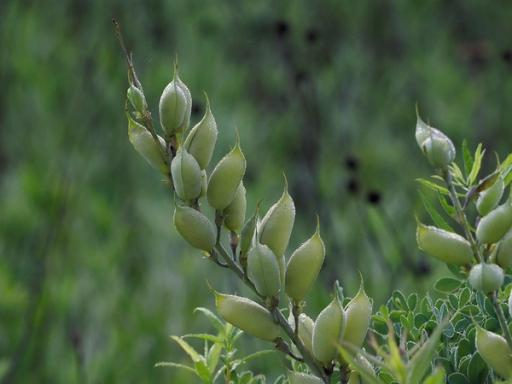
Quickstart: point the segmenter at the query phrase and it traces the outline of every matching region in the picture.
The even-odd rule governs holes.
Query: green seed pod
[[[345,309],[346,317],[346,326],[343,341],[349,343],[358,348],[362,347],[370,324],[372,313],[372,303],[364,290],[363,282],[361,279],[361,285],[357,294],[347,305]]]
[[[509,200],[493,210],[481,219],[476,230],[476,236],[479,242],[487,244],[497,243],[508,231],[512,225],[512,206]]]
[[[309,374],[297,372],[289,371],[288,374],[288,380],[290,384],[322,384],[323,382],[321,379],[315,376]]]
[[[468,278],[470,284],[473,289],[482,291],[485,293],[489,293],[500,288],[504,281],[504,272],[502,268],[495,264],[480,263],[473,266],[470,271]]]
[[[208,181],[208,177],[205,170],[202,170],[201,173],[201,189],[200,196],[198,197],[202,197],[206,196],[207,190]]]
[[[208,165],[211,159],[216,143],[218,131],[216,122],[210,108],[208,97],[206,97],[206,110],[204,116],[201,121],[192,128],[185,141],[184,145],[190,154],[195,157],[201,169],[205,169]]]
[[[246,167],[246,161],[239,144],[239,140],[237,137],[237,142],[233,149],[221,159],[212,172],[208,184],[207,197],[209,205],[219,211],[223,210],[233,201],[239,185],[244,175]]]
[[[230,231],[234,232],[239,233],[244,223],[245,218],[246,206],[246,190],[242,181],[238,187],[233,200],[223,212],[224,218],[224,224]]]
[[[280,336],[280,328],[273,320],[271,313],[265,308],[253,301],[246,298],[232,295],[221,294],[216,292],[215,299],[217,311],[222,318],[234,326],[251,335],[258,338],[269,341],[273,341]]]
[[[512,265],[512,230],[509,231],[498,244],[498,248],[496,252],[496,263],[504,269],[509,269]]]
[[[444,168],[448,165],[453,162],[456,154],[455,148],[451,140],[444,133],[437,129],[426,124],[420,117],[417,110],[417,117],[416,130],[415,134],[417,143],[427,158],[431,165],[437,168]]]
[[[269,209],[267,213],[261,221],[259,225],[259,231],[261,243],[268,245],[279,259],[284,256],[284,253],[288,245],[294,223],[295,215],[295,208],[293,200],[288,193],[286,178],[285,179],[285,187],[281,198]]]
[[[252,244],[257,224],[258,218],[259,204],[258,204],[255,212],[251,218],[246,222],[241,232],[240,249],[241,260],[246,256]]]
[[[478,211],[481,216],[485,216],[494,209],[502,198],[505,186],[503,178],[499,175],[495,182],[487,189],[481,192],[476,202],[476,206]]]
[[[195,158],[191,155],[181,146],[171,163],[171,171],[174,187],[179,198],[186,201],[194,200],[200,196],[202,187],[202,181],[201,170]]]
[[[472,248],[469,242],[463,237],[457,234],[450,232],[431,226],[427,226],[423,224],[419,223],[417,229],[417,235],[416,235],[418,247],[430,255],[449,264],[462,265],[470,264],[473,258]]]
[[[177,205],[174,212],[173,221],[178,231],[185,240],[191,245],[196,248],[209,252],[213,249],[216,241],[216,229],[213,223],[202,213],[190,207]]]
[[[287,264],[285,280],[285,288],[287,295],[297,303],[304,299],[315,281],[322,266],[325,256],[325,247],[323,241],[320,236],[319,223],[317,218],[317,225],[316,232],[292,254]]]
[[[258,293],[266,297],[274,297],[280,292],[281,282],[279,267],[277,260],[273,252],[268,246],[256,243],[249,251],[247,261],[247,275],[249,279],[255,286]]]
[[[316,320],[313,329],[312,342],[313,354],[315,358],[326,366],[330,364],[331,361],[335,359],[338,353],[338,345],[344,334],[346,320],[344,311],[338,298],[336,296],[329,305],[321,311]]]
[[[312,348],[312,337],[314,325],[314,321],[308,316],[304,313],[299,314],[299,325],[298,334],[300,339],[304,345],[305,349],[312,354],[313,349]],[[291,313],[288,321],[293,330],[295,328],[295,323],[294,318]]]
[[[505,339],[501,336],[477,326],[476,331],[475,344],[478,352],[485,362],[498,374],[504,378],[507,379],[512,377],[512,353]]]
[[[158,137],[161,147],[159,148],[149,131],[145,127],[133,120],[129,114],[126,114],[128,121],[128,132],[129,140],[137,152],[144,157],[147,162],[156,169],[166,175],[168,172],[168,168],[163,156],[165,152],[165,142],[159,135]]]
[[[129,88],[127,90],[127,98],[130,102],[135,111],[141,114],[143,113],[146,108],[147,110],[147,103],[144,95],[140,89],[131,84]]]
[[[190,92],[186,85],[182,82],[178,74],[177,65],[175,65],[173,80],[165,87],[160,98],[159,107],[160,122],[166,138],[185,132],[189,125],[191,112],[192,100]]]

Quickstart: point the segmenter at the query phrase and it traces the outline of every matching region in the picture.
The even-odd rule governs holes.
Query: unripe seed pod
[[[206,97],[206,109],[205,114],[201,121],[192,128],[185,141],[184,145],[190,154],[195,157],[201,169],[205,169],[208,165],[211,159],[216,143],[218,131],[216,122],[210,108],[208,97]]]
[[[502,268],[495,264],[480,263],[473,266],[470,271],[468,278],[470,284],[473,289],[482,291],[485,293],[489,293],[500,288],[504,281],[504,272]]]
[[[251,218],[246,222],[241,232],[240,248],[240,252],[241,256],[246,255],[250,248],[252,244],[257,224],[258,219],[259,203],[255,212]]]
[[[202,187],[202,181],[201,170],[195,158],[187,152],[185,148],[181,147],[174,158],[171,163],[171,172],[174,186],[176,193],[181,200],[189,201],[197,198],[200,196]]]
[[[443,168],[452,163],[455,157],[456,151],[452,141],[444,133],[437,129],[426,124],[420,117],[417,110],[417,117],[416,130],[415,134],[417,143],[427,158],[431,165],[437,168]]]
[[[502,198],[505,186],[503,178],[499,175],[495,182],[487,189],[481,192],[476,202],[476,206],[478,211],[481,216],[485,216],[494,209]]]
[[[127,91],[127,98],[130,102],[135,111],[142,114],[147,107],[147,105],[145,97],[141,90],[138,88],[134,86],[136,85],[131,84]]]
[[[173,80],[165,87],[160,98],[159,107],[160,122],[166,138],[185,132],[188,127],[190,120],[192,101],[191,95],[189,89],[181,80],[178,73],[177,66],[175,65]]]
[[[147,162],[156,169],[166,175],[168,172],[168,168],[163,156],[165,152],[165,141],[159,136],[157,136],[160,144],[160,149],[151,134],[145,127],[138,123],[127,113],[126,115],[128,120],[128,132],[129,140],[137,152],[144,157]]]
[[[251,335],[258,338],[269,341],[273,341],[280,336],[280,328],[273,320],[271,313],[265,308],[253,301],[243,297],[222,294],[215,292],[215,299],[217,311],[222,318],[234,326]]]
[[[249,279],[255,286],[258,293],[266,297],[274,297],[280,292],[281,282],[279,267],[277,260],[271,249],[267,246],[262,244],[257,243],[249,250],[247,261],[247,275]]]
[[[288,193],[286,178],[285,180],[285,187],[281,198],[269,209],[267,213],[261,221],[259,225],[259,231],[261,243],[268,245],[277,257],[282,258],[288,245],[294,223],[295,215],[295,208],[293,200]]]
[[[338,353],[338,345],[344,334],[346,320],[344,311],[338,298],[336,296],[329,305],[321,311],[317,318],[313,329],[312,344],[314,357],[326,366],[334,359],[335,359]]]
[[[245,218],[246,206],[246,190],[242,181],[238,187],[233,200],[223,212],[224,218],[224,224],[230,231],[238,233],[241,229],[244,223]]]
[[[509,200],[493,210],[481,219],[476,230],[476,236],[479,242],[487,244],[496,243],[508,232],[512,225],[512,206]]]
[[[205,170],[202,170],[201,173],[201,189],[200,196],[198,197],[202,197],[206,196],[207,190],[208,181],[208,177]]]
[[[463,237],[457,234],[438,228],[431,226],[427,226],[423,224],[419,223],[417,229],[417,233],[416,235],[418,247],[430,255],[449,264],[462,265],[470,264],[473,258],[473,253],[470,243]]]
[[[244,175],[246,167],[246,161],[239,144],[239,140],[237,137],[237,142],[234,148],[220,160],[211,174],[208,185],[207,196],[209,205],[219,211],[223,210],[233,201],[239,185]]]
[[[300,339],[304,345],[305,349],[312,354],[312,337],[314,325],[314,321],[310,317],[304,313],[299,314],[299,325],[298,334]],[[289,321],[290,326],[295,330],[295,323],[294,318],[292,314],[290,314]]]
[[[349,343],[358,348],[361,348],[364,342],[370,324],[372,313],[372,303],[364,290],[363,282],[361,280],[361,285],[357,294],[347,305],[345,309],[346,317],[346,326],[343,341]]]
[[[504,378],[507,379],[512,377],[512,353],[505,339],[501,336],[477,326],[476,331],[475,344],[478,352],[485,362],[497,373]]]
[[[190,207],[177,205],[174,212],[173,221],[176,228],[183,238],[191,245],[196,248],[209,252],[212,250],[216,242],[216,229],[213,223],[202,213]]]
[[[291,256],[287,264],[286,270],[285,285],[286,294],[297,303],[304,299],[306,295],[315,281],[322,266],[325,256],[325,247],[323,241],[320,236],[319,224],[317,220],[317,228],[313,236],[301,245]]]
[[[512,265],[512,230],[509,231],[498,244],[498,248],[496,252],[496,263],[504,269],[509,269]]]
[[[297,372],[289,371],[288,374],[288,379],[290,384],[322,384],[323,382],[321,379],[315,376],[309,374]]]

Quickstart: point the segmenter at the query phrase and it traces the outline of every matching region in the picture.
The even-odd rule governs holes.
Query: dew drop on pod
[[[186,206],[176,205],[173,217],[174,224],[177,230],[184,239],[191,245],[196,248],[209,252],[213,249],[216,241],[216,229],[213,223],[202,213],[190,207]]]
[[[312,344],[314,357],[323,364],[327,366],[337,357],[339,344],[344,334],[346,320],[345,313],[337,296],[336,295],[329,305],[321,311],[317,318],[313,329]]]
[[[372,312],[372,303],[370,299],[365,293],[364,288],[363,281],[361,281],[361,286],[356,296],[350,300],[345,309],[346,319],[346,326],[343,341],[352,344],[354,347],[361,348],[364,342],[370,324]]]
[[[242,181],[238,187],[233,200],[223,211],[224,220],[224,224],[230,231],[234,232],[239,233],[244,223],[246,210],[246,190]]]
[[[496,253],[496,263],[504,269],[509,269],[512,265],[512,230],[509,230],[502,240],[498,243],[498,247]]]
[[[322,384],[323,382],[321,379],[315,376],[309,374],[298,372],[289,371],[288,374],[288,380],[290,384]]]
[[[131,84],[129,88],[127,90],[127,98],[130,102],[135,111],[141,114],[147,109],[147,103],[144,95],[139,88],[138,88],[133,84]]]
[[[506,379],[507,379],[512,377],[512,353],[506,341],[502,336],[486,330],[479,326],[477,326],[476,331],[475,344],[478,352],[485,362],[499,375]]]
[[[182,82],[179,76],[176,63],[175,66],[173,80],[165,87],[160,98],[159,105],[159,110],[160,122],[166,138],[168,139],[177,134],[181,134],[187,130],[190,120],[192,101],[190,92],[186,85]]]
[[[512,205],[509,199],[506,202],[493,210],[481,219],[477,226],[476,232],[476,236],[479,242],[486,244],[490,244],[498,242],[508,232],[512,225]]]
[[[187,152],[185,148],[180,147],[177,152],[171,163],[171,173],[174,186],[176,193],[181,200],[188,201],[196,199],[200,196],[202,188],[202,179],[201,170],[197,162],[193,156]]]
[[[431,226],[427,226],[423,224],[419,223],[417,229],[417,233],[416,235],[418,247],[428,254],[440,260],[449,264],[462,265],[470,264],[473,258],[473,255],[470,243],[463,237],[455,233],[449,232],[439,228]]]
[[[157,136],[160,144],[160,149],[149,131],[142,125],[138,123],[127,113],[126,115],[128,120],[128,134],[129,140],[137,152],[152,166],[167,176],[168,168],[162,154],[165,149],[165,141],[159,136]]]
[[[269,247],[263,244],[256,242],[250,250],[247,257],[247,275],[249,279],[255,286],[258,293],[266,297],[275,297],[279,293],[281,286],[281,278],[279,265],[275,255]]]
[[[320,235],[319,222],[317,217],[317,227],[315,233],[297,249],[292,254],[286,266],[285,289],[287,295],[294,300],[295,303],[302,301],[315,281],[324,261],[325,255],[325,247]]]
[[[503,178],[500,176],[498,176],[495,182],[488,188],[480,193],[476,202],[477,210],[481,216],[485,216],[490,212],[497,206],[503,195],[504,189],[505,187]]]
[[[468,280],[472,288],[476,290],[479,290],[485,293],[489,293],[498,289],[501,287],[504,281],[504,272],[502,268],[495,264],[481,263],[473,266],[470,271],[468,278]]]
[[[207,194],[208,204],[218,211],[224,210],[233,200],[244,175],[246,168],[246,160],[240,148],[239,138],[237,136],[237,141],[232,150],[221,159],[212,172],[208,183]]]
[[[215,300],[217,312],[226,321],[250,335],[268,341],[273,341],[280,336],[280,328],[273,320],[271,313],[267,309],[253,301],[246,298],[233,295],[222,294],[215,292]]]
[[[300,339],[304,345],[305,349],[312,354],[312,337],[314,325],[314,321],[310,317],[304,313],[299,314],[299,323],[298,334]],[[295,328],[295,321],[293,316],[290,312],[290,316],[288,321],[293,330]]]
[[[206,111],[201,121],[192,128],[185,141],[184,145],[187,150],[197,161],[202,170],[206,169],[212,157],[216,142],[218,133],[216,122],[210,108],[209,98],[206,95]]]
[[[426,124],[420,117],[417,111],[417,119],[415,137],[420,148],[428,160],[430,164],[436,168],[444,168],[453,162],[455,158],[456,152],[455,148],[451,140],[444,133],[437,129]]]

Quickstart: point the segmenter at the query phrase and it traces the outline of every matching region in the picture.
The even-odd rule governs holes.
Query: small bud
[[[299,326],[298,333],[299,337],[303,344],[305,348],[308,352],[312,353],[312,337],[314,325],[314,321],[310,317],[304,313],[299,314]],[[288,321],[293,330],[295,328],[295,323],[293,315],[290,312],[290,316]]]
[[[165,87],[160,98],[159,106],[160,122],[166,138],[185,132],[189,124],[191,112],[192,100],[190,92],[186,85],[181,80],[178,73],[177,65],[175,65],[173,80]]]
[[[273,320],[271,313],[265,308],[253,301],[246,298],[232,295],[221,294],[216,292],[215,299],[217,311],[222,318],[234,326],[251,335],[258,338],[269,341],[273,341],[280,336],[280,328]]]
[[[196,248],[209,252],[213,249],[216,241],[216,229],[213,223],[202,213],[190,207],[177,205],[174,212],[173,221],[176,228],[183,238],[191,245]]]
[[[315,376],[309,374],[297,372],[289,371],[288,374],[288,380],[290,384],[322,384],[323,382],[321,379]]]
[[[221,159],[212,172],[208,184],[207,197],[209,205],[219,211],[223,210],[233,201],[236,192],[245,172],[246,166],[246,161],[239,144],[238,138],[237,142],[233,149]]]
[[[476,231],[476,236],[479,242],[487,244],[497,243],[508,232],[512,225],[512,206],[510,201],[506,201],[505,203],[499,206],[482,218],[478,224]]]
[[[476,206],[478,211],[481,216],[485,216],[495,208],[501,199],[503,195],[505,185],[502,177],[499,175],[495,182],[487,189],[481,192],[476,202]]]
[[[127,98],[130,102],[132,106],[135,111],[141,114],[147,109],[147,103],[144,95],[140,89],[134,86],[136,85],[132,84],[131,84],[129,88],[127,90]]]
[[[477,326],[476,331],[475,344],[478,352],[485,362],[498,374],[504,378],[507,379],[512,377],[512,353],[505,339],[501,336]]]
[[[272,251],[268,246],[257,243],[249,250],[247,261],[247,275],[249,279],[255,286],[258,293],[266,297],[275,297],[279,293],[281,285],[280,271],[276,257]]]
[[[216,122],[210,109],[209,99],[206,96],[206,109],[205,114],[201,121],[192,128],[185,141],[184,145],[188,151],[197,161],[201,169],[205,169],[208,165],[211,159],[216,143],[218,131]]]
[[[504,269],[509,269],[512,265],[512,230],[509,230],[503,238],[498,244],[496,255],[496,263]]]
[[[285,179],[285,185],[283,193],[280,199],[269,209],[267,213],[261,221],[259,225],[260,242],[269,246],[277,257],[282,258],[288,245],[294,223],[295,215],[295,208],[293,200],[288,193],[286,178]]]
[[[470,271],[468,278],[469,283],[473,289],[482,291],[485,293],[489,293],[500,288],[504,281],[504,273],[501,267],[495,264],[481,263],[473,266]]]
[[[325,247],[320,235],[319,224],[317,218],[317,228],[313,236],[301,245],[291,256],[286,267],[285,288],[287,295],[297,303],[304,299],[304,298],[309,291],[316,279],[324,261],[325,255]]]
[[[361,281],[361,285],[357,294],[347,305],[345,309],[346,317],[346,324],[345,333],[343,339],[346,342],[351,344],[355,347],[360,348],[362,347],[370,324],[372,313],[372,303],[364,290],[363,280]]]
[[[448,165],[453,162],[456,152],[455,148],[451,140],[444,133],[437,129],[426,124],[420,117],[417,110],[416,136],[416,140],[420,148],[423,152],[432,166],[436,168],[444,168]]]
[[[171,163],[171,171],[174,187],[179,198],[185,201],[188,201],[196,199],[200,196],[202,187],[202,179],[201,170],[195,158],[187,152],[185,148],[181,147],[174,158]]]
[[[161,148],[160,149],[149,131],[143,126],[137,122],[127,113],[126,115],[128,120],[128,132],[129,140],[137,152],[144,157],[147,162],[156,169],[166,175],[168,172],[168,168],[163,156],[165,152],[165,142],[159,135],[158,137]]]
[[[338,345],[344,334],[346,320],[344,311],[338,298],[336,296],[329,305],[320,312],[315,322],[312,339],[313,353],[314,357],[326,366],[327,366],[335,359],[338,353]]]
[[[471,245],[465,238],[457,234],[450,232],[431,226],[427,226],[423,224],[419,223],[417,229],[417,242],[419,249],[440,260],[449,264],[462,265],[470,264],[473,259],[473,255]]]
[[[244,223],[245,218],[246,206],[246,190],[242,181],[238,187],[233,200],[223,212],[224,218],[224,223],[227,228],[233,232],[239,233]]]

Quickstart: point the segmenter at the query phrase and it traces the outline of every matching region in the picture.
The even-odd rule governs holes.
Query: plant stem
[[[498,291],[494,291],[493,293],[492,291],[491,297],[498,319],[501,328],[508,345],[511,350],[512,350],[512,336],[508,327],[503,311],[498,299],[497,292]]]

